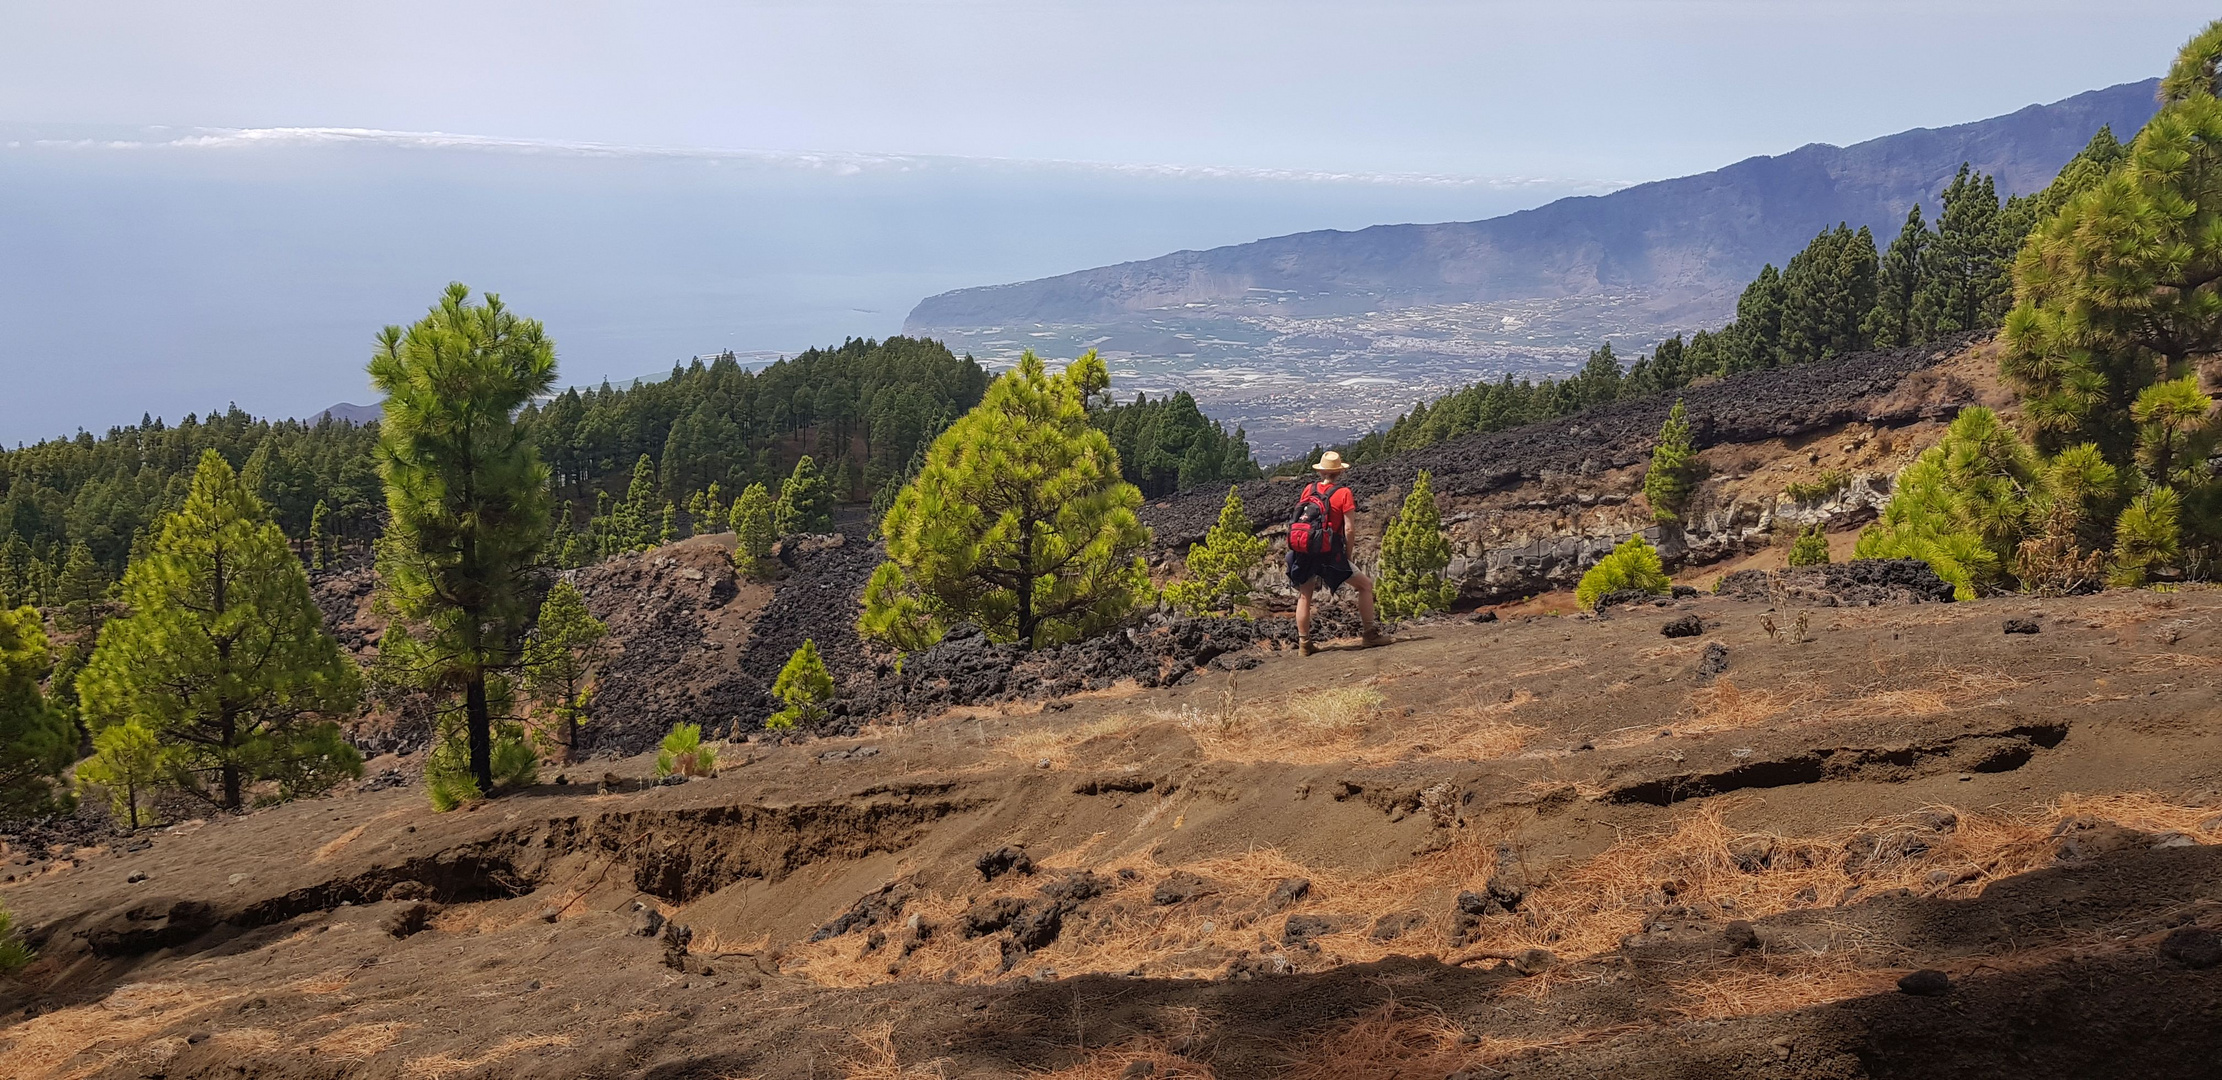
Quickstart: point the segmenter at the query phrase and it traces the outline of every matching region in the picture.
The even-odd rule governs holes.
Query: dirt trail
[[[1128,682],[1049,703],[1013,702],[791,745],[733,745],[717,779],[649,787],[645,758],[619,762],[615,783],[550,784],[462,812],[434,816],[413,789],[368,792],[158,830],[129,842],[5,852],[0,892],[43,953],[21,981],[0,983],[0,1056],[10,1077],[1003,1077],[1117,1077],[1147,1059],[1158,1077],[1675,1075],[1697,1077],[2210,1076],[2222,1045],[2222,715],[2222,592],[2190,590],[2058,600],[1770,609],[1765,599],[1699,596],[1584,618],[1426,622],[1391,648],[1279,654],[1151,690]],[[1940,996],[1902,993],[1898,980],[1924,968],[1943,972]],[[1670,639],[1662,626],[1693,615],[1702,632]]]

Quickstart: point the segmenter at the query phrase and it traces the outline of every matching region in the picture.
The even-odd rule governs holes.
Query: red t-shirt
[[[1354,497],[1347,486],[1336,485],[1329,491],[1325,482],[1316,482],[1309,487],[1323,496],[1328,506],[1326,522],[1328,529],[1342,541],[1343,548],[1347,551],[1346,515],[1354,511]]]

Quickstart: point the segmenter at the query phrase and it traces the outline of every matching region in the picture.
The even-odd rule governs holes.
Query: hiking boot
[[[1364,630],[1361,640],[1363,646],[1368,648],[1382,646],[1392,643],[1394,639],[1378,627],[1368,627]]]
[[[1312,656],[1317,652],[1317,648],[1311,638],[1299,638],[1298,645],[1298,650],[1301,655],[1306,656]]]

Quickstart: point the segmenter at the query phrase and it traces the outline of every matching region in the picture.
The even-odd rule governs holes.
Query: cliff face
[[[2042,187],[2102,124],[2126,138],[2154,112],[2155,81],[2110,87],[1986,120],[1937,129],[1917,129],[1845,147],[1813,144],[1779,156],[1755,157],[1709,173],[1638,185],[1609,195],[1563,199],[1539,208],[1482,221],[1378,226],[1354,232],[1310,232],[1086,270],[1041,280],[954,291],[922,300],[906,321],[906,332],[919,333],[1019,323],[1072,324],[1114,320],[1140,312],[1271,299],[1281,314],[1351,314],[1381,308],[1633,292],[1664,323],[1718,318],[1764,262],[1781,263],[1820,230],[1842,222],[1869,226],[1885,244],[1915,201],[1935,212],[1938,195],[1962,161],[1996,176],[2006,192],[2027,192]]]

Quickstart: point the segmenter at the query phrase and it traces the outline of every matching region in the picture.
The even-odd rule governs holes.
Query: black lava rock
[[[2007,618],[2003,624],[2003,632],[2008,635],[2025,634],[2033,635],[2040,632],[2040,626],[2035,620],[2024,618]]]
[[[1751,923],[1744,920],[1736,920],[1727,924],[1723,931],[1723,939],[1731,953],[1740,953],[1759,948],[1761,944],[1759,937]]]
[[[1729,664],[1729,651],[1726,645],[1716,641],[1707,644],[1696,668],[1695,675],[1699,682],[1708,682],[1727,671]]]
[[[1011,897],[999,897],[974,903],[957,921],[958,928],[966,939],[975,938],[999,932],[1026,914],[1030,905],[1024,901]]]
[[[1695,637],[1704,633],[1705,627],[1702,619],[1699,615],[1692,613],[1670,620],[1661,627],[1661,635],[1671,638]]]
[[[1953,601],[1955,589],[1924,562],[1916,559],[1857,559],[1847,562],[1771,571],[1754,569],[1735,572],[1722,578],[1719,593],[1728,598],[1748,600],[1784,600],[1792,604],[1819,607],[1856,606]]]
[[[1898,989],[1903,993],[1915,996],[1942,996],[1950,992],[1951,986],[1950,978],[1945,972],[1933,969],[1921,969],[1902,977],[1897,983]]]
[[[1159,906],[1168,906],[1184,902],[1216,891],[1215,886],[1207,879],[1188,871],[1175,871],[1157,885],[1152,894],[1152,902]]]
[[[1657,595],[1647,591],[1638,589],[1625,589],[1606,593],[1598,599],[1595,610],[1601,614],[1614,606],[1647,604],[1657,599]]]
[[[1032,874],[1033,866],[1030,857],[1022,847],[1004,846],[982,854],[975,862],[975,867],[982,875],[984,881],[991,881],[1007,873]]]
[[[1091,871],[1081,870],[1070,874],[1041,888],[1041,894],[1061,905],[1069,907],[1081,904],[1102,894],[1106,889],[1106,884]]]
[[[1337,928],[1336,923],[1327,917],[1313,914],[1299,914],[1288,917],[1284,924],[1283,943],[1290,946],[1307,945],[1312,938],[1334,932]]]
[[[2171,931],[2160,945],[2160,954],[2165,958],[2193,969],[2207,969],[2222,964],[2222,937],[2209,930],[2194,926],[2184,926]]]
[[[1308,896],[1312,886],[1310,879],[1299,877],[1288,877],[1280,880],[1266,899],[1265,910],[1269,913],[1277,913],[1295,905]]]

